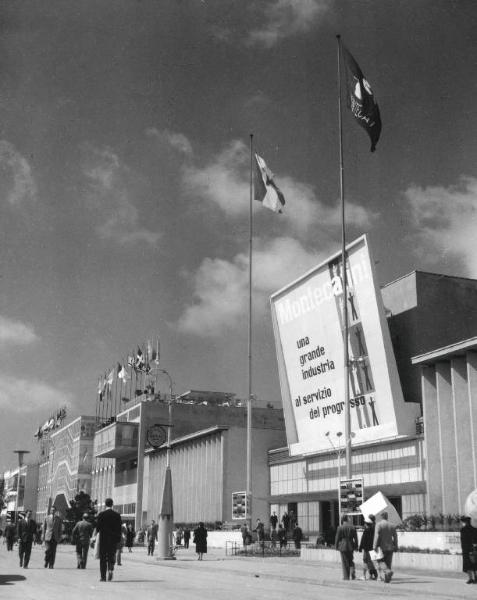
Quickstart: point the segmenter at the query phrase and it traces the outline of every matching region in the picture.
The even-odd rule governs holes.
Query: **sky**
[[[341,248],[340,214],[337,33],[355,58],[371,85],[380,108],[383,126],[376,152],[371,154],[368,136],[343,105],[343,158],[348,240],[368,233],[380,286],[414,270],[477,278],[477,112],[474,105],[477,94],[477,3],[473,0],[160,0],[35,0],[11,0],[0,9],[0,471],[16,466],[15,449],[28,449],[36,456],[35,431],[61,406],[67,406],[68,421],[81,414],[95,415],[98,379],[147,339],[161,336],[161,366],[171,375],[177,394],[191,389],[232,392],[242,399],[247,396],[248,252],[250,133],[256,150],[266,161],[287,201],[282,215],[253,203],[253,390],[256,406],[281,405],[269,296]]]

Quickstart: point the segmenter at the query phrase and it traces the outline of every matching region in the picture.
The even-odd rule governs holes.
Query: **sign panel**
[[[350,479],[340,479],[340,515],[349,514],[361,514],[360,507],[363,503],[364,493],[364,487],[363,478],[354,478]]]
[[[404,403],[380,291],[375,282],[374,265],[365,235],[347,246],[347,289],[349,369],[345,372],[344,357],[343,287],[341,253],[335,255],[270,297],[288,442],[291,455],[330,449],[326,433],[345,432],[345,373],[349,377],[351,429],[354,435],[353,444],[413,433],[419,406]]]
[[[247,497],[246,492],[232,492],[232,520],[247,519]]]

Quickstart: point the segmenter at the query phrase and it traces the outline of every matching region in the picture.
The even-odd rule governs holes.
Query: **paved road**
[[[293,557],[273,558],[227,557],[223,550],[211,550],[202,562],[197,561],[193,550],[179,550],[176,561],[161,561],[146,555],[144,548],[134,548],[133,553],[123,553],[123,565],[116,567],[113,582],[99,582],[99,562],[90,557],[86,570],[77,570],[73,546],[60,546],[55,567],[52,571],[43,567],[43,549],[38,546],[34,547],[29,569],[20,569],[16,551],[8,553],[2,545],[0,551],[0,598],[7,600],[69,600],[102,599],[127,600],[145,598],[172,600],[288,600],[298,594],[301,600],[316,600],[324,597],[328,600],[363,600],[373,598],[401,599],[405,597],[435,600],[477,598],[477,585],[465,585],[463,573],[452,577],[420,572],[396,573],[391,584],[369,581],[340,581],[341,571],[334,565],[305,562]]]

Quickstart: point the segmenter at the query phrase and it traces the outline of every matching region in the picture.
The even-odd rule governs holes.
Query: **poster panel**
[[[290,455],[329,450],[329,438],[336,439],[334,434],[345,431],[345,388],[343,296],[341,253],[338,253],[283,289],[272,295],[271,304],[282,396]],[[362,236],[347,246],[347,291],[350,413],[353,445],[413,432],[414,421],[419,412],[419,407],[404,402],[380,291],[375,281],[374,267],[366,236]]]
[[[352,515],[360,514],[360,508],[363,503],[364,495],[364,482],[363,478],[353,478],[349,479],[340,479],[340,514],[343,515],[345,514]]]

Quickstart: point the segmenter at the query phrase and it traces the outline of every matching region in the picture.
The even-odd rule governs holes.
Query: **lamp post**
[[[17,526],[18,518],[18,509],[19,491],[20,487],[21,469],[23,465],[23,456],[31,451],[25,450],[16,450],[14,451],[18,456],[18,469],[17,486],[17,490],[15,504],[15,517],[14,522]]]
[[[169,381],[170,398],[168,406],[168,412],[166,465],[162,501],[159,517],[158,546],[158,559],[171,560],[175,559],[172,548],[173,510],[172,484],[172,480],[170,464],[171,446],[172,413],[173,391],[173,383],[170,374],[164,369],[158,369],[158,371],[166,375]]]
[[[338,501],[338,513],[339,517],[338,521],[341,522],[341,502],[340,493],[341,471],[341,458],[343,451],[340,445],[340,439],[342,435],[343,435],[341,431],[336,432],[336,436],[338,439],[338,446],[336,447],[330,437],[330,430],[325,434],[337,457],[337,461],[338,481],[337,485]]]

